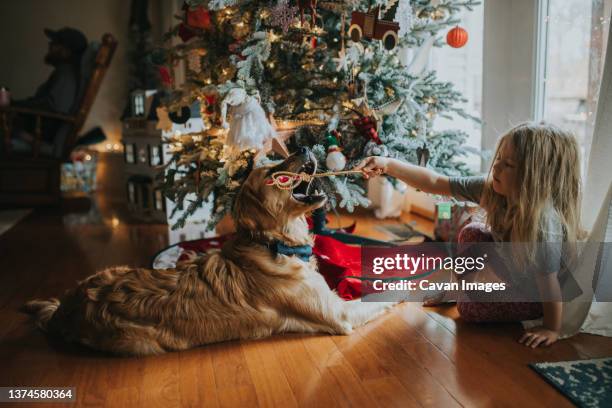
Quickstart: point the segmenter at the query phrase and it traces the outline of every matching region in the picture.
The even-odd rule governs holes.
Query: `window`
[[[543,66],[536,80],[540,90],[540,100],[535,102],[541,106],[540,112],[536,112],[535,118],[550,122],[574,133],[579,141],[583,157],[583,166],[586,161],[590,145],[596,113],[598,95],[610,19],[611,0],[540,0],[542,11],[538,21],[542,28],[542,37],[538,51]]]
[[[130,164],[134,164],[135,162],[135,151],[136,149],[134,144],[128,144],[124,143],[124,158],[126,163]]]
[[[157,166],[163,164],[163,162],[162,149],[160,145],[150,145],[149,148],[149,165],[152,166]]]
[[[483,32],[484,8],[482,3],[471,11],[466,10],[458,17],[462,20],[459,25],[468,32],[468,42],[464,47],[457,49],[447,46],[433,49],[429,68],[436,71],[439,80],[453,83],[456,90],[462,93],[463,97],[467,99],[466,103],[460,105],[468,114],[480,118],[482,114],[483,55]],[[469,119],[462,118],[457,115],[453,115],[453,120],[438,117],[434,119],[433,129],[437,131],[452,129],[461,130],[469,135],[467,146],[476,150],[480,151],[481,147],[482,131],[481,125]],[[471,152],[467,157],[462,158],[475,173],[480,170],[480,156]],[[445,36],[441,39],[445,41]]]
[[[140,186],[141,191],[142,203],[141,208],[146,210],[150,208],[150,189],[148,184],[144,183],[143,182]]]
[[[127,184],[127,188],[128,202],[131,204],[137,204],[136,186],[134,182],[129,181]]]
[[[145,115],[145,93],[142,91],[134,91],[132,94],[132,117],[141,117]]]

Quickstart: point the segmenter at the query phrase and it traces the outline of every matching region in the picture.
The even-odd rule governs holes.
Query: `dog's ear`
[[[237,228],[247,230],[255,230],[268,229],[267,224],[274,221],[275,216],[265,207],[262,199],[255,194],[249,184],[245,183],[236,197],[234,201],[233,216]]]

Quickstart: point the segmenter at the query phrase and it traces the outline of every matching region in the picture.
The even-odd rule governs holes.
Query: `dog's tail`
[[[33,300],[26,303],[20,308],[20,311],[31,316],[37,327],[44,331],[47,331],[49,322],[61,304],[58,298],[52,298],[48,300]]]

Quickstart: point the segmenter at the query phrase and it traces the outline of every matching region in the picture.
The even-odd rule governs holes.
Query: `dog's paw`
[[[353,331],[353,327],[350,322],[346,321],[342,321],[344,322],[338,322],[336,329],[335,327],[332,334],[341,335],[348,335],[352,333]]]

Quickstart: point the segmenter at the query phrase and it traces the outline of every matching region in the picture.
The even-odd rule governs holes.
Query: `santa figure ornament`
[[[260,103],[260,98],[258,94],[254,96],[248,95],[243,88],[233,88],[226,95],[221,104],[221,113],[222,127],[229,130],[228,131],[225,143],[230,149],[230,154],[234,154],[246,149],[255,149],[265,154],[271,147],[280,154],[285,154],[277,151],[276,146],[280,145],[284,148],[284,142],[278,140],[276,132],[268,120],[264,111]],[[228,113],[228,104],[230,108],[229,114],[230,118],[230,122],[225,121]]]

